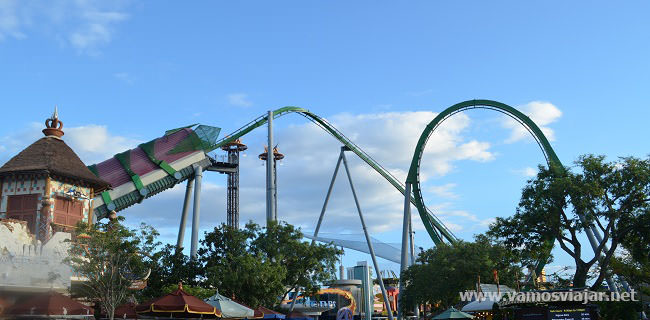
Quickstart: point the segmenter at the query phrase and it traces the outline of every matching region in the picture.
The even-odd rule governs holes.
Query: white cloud
[[[120,12],[102,11],[98,11],[98,9],[91,6],[86,6],[81,9],[80,17],[82,22],[80,26],[69,36],[69,40],[72,45],[81,52],[96,53],[96,48],[107,44],[112,40],[113,28],[114,24],[127,19],[128,15]]]
[[[116,78],[116,79],[125,83],[129,85],[133,85],[135,81],[135,80],[129,73],[123,72],[119,72],[112,75]]]
[[[449,224],[456,224],[458,229],[451,231],[478,230],[476,229],[486,228],[496,220],[492,217],[481,219],[476,215],[471,213],[464,210],[447,210],[443,209],[441,210],[435,210],[436,214],[443,222],[449,228]]]
[[[557,121],[562,115],[562,111],[550,102],[538,101],[533,101],[516,108],[528,116],[542,131],[549,141],[554,141],[555,139],[554,131],[548,126]],[[523,126],[513,119],[509,117],[505,117],[502,123],[504,127],[512,130],[510,136],[506,141],[508,143],[516,142],[527,138],[532,139],[531,135]]]
[[[253,105],[252,100],[251,102],[247,94],[243,93],[233,93],[227,95],[227,99],[230,104],[234,106],[243,107],[249,107]]]
[[[536,168],[530,167],[526,167],[526,168],[515,170],[513,171],[516,173],[528,178],[534,177],[537,175],[538,171]]]
[[[341,144],[311,122],[276,127],[276,142],[286,157],[278,168],[279,218],[308,230],[314,229],[339,153]],[[432,112],[390,112],[367,114],[337,114],[328,120],[403,182],[405,178],[415,145],[422,130],[436,114]],[[453,184],[434,186],[426,183],[433,177],[440,177],[454,169],[457,161],[489,161],[495,158],[488,143],[464,138],[463,133],[471,122],[467,116],[460,114],[449,119],[430,137],[422,162],[423,189],[453,198]],[[347,151],[346,155],[367,225],[372,233],[401,229],[404,196],[353,153]],[[240,221],[242,225],[250,219],[265,224],[265,166],[256,156],[262,152],[266,137],[264,130],[256,130],[242,139],[250,148],[240,157]],[[79,127],[66,128],[64,139],[88,164],[98,162],[135,146],[141,141],[111,132],[107,126],[87,125]],[[178,228],[184,188],[179,186],[163,193],[121,212],[133,225],[145,220],[160,229],[168,241],[173,241]],[[321,230],[332,232],[360,232],[360,223],[345,173],[341,167]],[[201,222],[202,228],[211,228],[225,220],[225,176],[208,172],[204,177]],[[434,199],[428,204],[452,231],[471,230],[486,222],[474,216],[467,217]],[[42,124],[35,124],[35,136],[21,144],[22,149],[41,135]],[[424,229],[414,210],[414,229]],[[10,147],[3,142],[11,139],[0,139],[0,146]],[[153,139],[155,135],[145,139]]]
[[[77,1],[55,0],[44,2],[39,2],[8,0],[0,0],[0,41],[10,38],[21,39],[28,37],[30,33],[39,32],[52,37],[66,46],[71,46],[81,53],[96,55],[100,53],[99,49],[112,41],[117,24],[126,20],[128,16],[123,7],[126,2],[121,1],[101,2],[81,0]]]
[[[279,200],[279,217],[307,229],[313,229],[322,206],[325,194],[339,154],[341,144],[311,122],[276,130],[276,137],[280,150],[286,156],[278,170]],[[341,131],[397,177],[399,181],[404,181],[416,142],[422,130],[436,114],[432,112],[389,112],[368,114],[340,114],[327,119]],[[350,151],[346,155],[362,209],[371,232],[382,232],[400,228],[403,208],[403,196],[371,168]],[[429,177],[444,175],[454,168],[454,162],[462,160],[477,161],[488,161],[494,158],[488,143],[477,141],[468,141],[462,137],[462,132],[469,126],[470,120],[462,114],[451,118],[433,134],[426,148],[422,164],[423,182]],[[357,212],[343,168],[341,167],[324,221],[324,228],[338,232],[358,232],[360,225]],[[264,222],[265,168],[256,156],[241,159],[241,196],[251,207],[241,207],[241,215]],[[244,140],[249,146],[247,153],[258,154],[264,144],[264,134],[253,139],[245,136]],[[252,146],[260,146],[258,150]]]
[[[342,145],[311,122],[277,127],[275,137],[280,150],[286,156],[278,168],[278,218],[308,230],[314,229]],[[437,114],[430,112],[392,112],[369,114],[338,114],[328,119],[332,123],[403,182],[418,137],[425,126]],[[401,229],[404,197],[371,168],[350,151],[346,155],[355,187],[369,231],[374,234]],[[453,169],[455,161],[487,161],[494,158],[487,143],[464,139],[461,134],[471,122],[466,116],[458,115],[449,119],[432,137],[425,151],[422,172],[430,177],[443,175]],[[240,159],[240,225],[251,219],[264,226],[265,221],[265,165],[256,156],[262,152],[266,137],[264,130],[257,130],[244,137],[243,142],[249,146]],[[145,220],[159,228],[168,241],[175,241],[181,211],[184,187],[178,186],[173,189],[121,212],[132,225]],[[358,233],[361,228],[358,215],[345,173],[341,166],[322,226],[322,232]],[[224,175],[209,173],[204,175],[201,209],[201,230],[207,230],[225,221],[226,188]],[[473,230],[484,223],[481,219],[468,219],[455,213],[443,215],[453,210],[437,205],[434,199],[430,206],[437,214],[440,209],[440,218],[451,231]],[[414,211],[414,230],[425,230]],[[185,239],[189,239],[190,227],[189,221]],[[449,184],[448,191],[454,187]]]
[[[0,150],[3,150],[0,154],[0,164],[4,165],[5,162],[29,145],[44,136],[41,131],[44,127],[42,123],[33,122],[28,125],[26,129],[16,132],[6,136],[0,137]]]
[[[452,191],[452,189],[456,187],[456,183],[449,183],[444,185],[430,186],[429,190],[436,195],[442,198],[452,199],[456,199],[460,196]]]
[[[65,134],[63,139],[79,156],[83,162],[87,165],[103,161],[120,152],[133,148],[138,145],[141,141],[113,134],[109,132],[107,126],[93,125],[88,125],[77,127],[64,127]],[[42,123],[32,123],[23,131],[17,132],[8,136],[0,137],[0,150],[4,151],[0,157],[0,164],[3,164],[16,154],[43,136],[41,131],[44,127]]]
[[[24,38],[26,36],[20,31],[21,23],[19,8],[19,2],[15,0],[2,0],[0,3],[0,41],[1,41],[9,37],[20,39]]]
[[[64,139],[69,145],[80,157],[85,163],[90,164],[100,162],[109,158],[116,154],[135,147],[142,142],[137,140],[109,133],[107,126],[97,125],[88,125],[84,126],[66,128]]]

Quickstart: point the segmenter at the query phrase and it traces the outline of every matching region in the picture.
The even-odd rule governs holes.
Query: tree
[[[211,297],[215,295],[216,289],[204,288],[200,286],[189,286],[183,285],[183,290],[188,294],[196,297],[203,300]],[[164,295],[171,293],[177,290],[179,286],[178,284],[168,284],[163,287],[157,296]]]
[[[280,264],[268,261],[262,253],[256,253],[251,250],[251,243],[257,236],[260,230],[256,224],[250,223],[242,229],[231,228],[223,224],[205,235],[199,254],[205,267],[205,284],[211,287],[218,288],[219,292],[225,296],[234,297],[252,307],[272,304],[283,291],[283,285],[282,280],[286,273],[286,269]]]
[[[257,238],[252,242],[252,251],[265,255],[268,261],[282,265],[287,269],[282,283],[287,289],[281,297],[285,297],[288,293],[299,288],[307,295],[315,294],[320,288],[320,284],[335,279],[337,257],[343,252],[332,245],[302,242],[303,235],[301,231],[286,223],[270,222],[265,232],[258,234]]]
[[[148,257],[145,253],[153,251],[158,244],[154,239],[158,234],[152,227],[142,224],[139,229],[130,229],[122,225],[119,220],[115,219],[106,223],[98,222],[92,225],[81,223],[77,225],[76,240],[70,242],[69,256],[65,259],[71,266],[72,270],[84,279],[77,294],[98,302],[109,318],[114,320],[114,312],[116,307],[125,302],[130,290],[129,288],[135,280],[139,279],[146,273]]]
[[[233,296],[251,306],[265,305],[270,306],[278,304],[290,290],[301,288],[308,293],[317,292],[320,284],[332,279],[335,274],[335,262],[340,251],[330,245],[314,244],[302,241],[302,233],[289,224],[283,223],[270,223],[266,229],[262,229],[251,221],[242,229],[238,230],[222,225],[206,235],[199,253],[205,266],[205,285],[217,288],[222,295]]]
[[[402,280],[405,284],[404,294],[400,296],[400,306],[405,313],[417,305],[424,304],[438,305],[443,308],[453,305],[459,301],[459,292],[474,288],[479,276],[484,282],[491,282],[493,278],[493,271],[497,270],[500,284],[515,287],[519,272],[519,258],[511,254],[511,251],[496,243],[492,243],[487,236],[477,236],[474,243],[461,241],[455,244],[440,244],[421,253],[418,258],[418,263],[411,266],[402,273]]]
[[[159,251],[151,255],[150,266],[151,274],[147,282],[147,287],[137,293],[139,300],[148,300],[152,298],[160,296],[161,292],[167,292],[166,289],[171,288],[176,289],[181,281],[184,285],[185,291],[189,293],[194,288],[200,288],[203,275],[203,269],[201,263],[197,260],[192,259],[183,253],[183,248],[177,248],[173,245],[167,244]]]
[[[604,156],[585,155],[579,158],[575,163],[575,173],[569,168],[552,167],[548,168],[541,166],[536,178],[529,181],[523,190],[521,200],[514,216],[507,218],[498,218],[490,228],[489,235],[502,239],[508,248],[523,254],[542,251],[545,242],[550,239],[558,243],[564,252],[570,255],[575,262],[574,287],[585,287],[588,277],[588,272],[602,254],[598,275],[592,285],[592,289],[598,288],[607,274],[612,257],[621,244],[633,246],[637,244],[640,252],[647,248],[647,223],[649,218],[650,184],[650,159],[643,160],[631,157],[620,159],[614,162],[606,162]],[[583,247],[578,234],[592,224],[603,234],[603,239],[597,243],[595,255],[589,261],[583,258]],[[645,236],[645,240],[639,241],[641,236]]]

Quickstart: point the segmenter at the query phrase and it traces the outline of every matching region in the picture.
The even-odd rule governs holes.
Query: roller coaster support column
[[[179,230],[177,242],[177,248],[180,249],[183,247],[184,235],[186,226],[187,216],[188,215],[190,198],[192,194],[192,190],[194,178],[188,178],[187,182],[184,201],[183,205],[182,212],[181,220]]]
[[[409,266],[414,265],[416,259],[415,255],[414,234],[411,215],[409,213],[409,232],[410,254],[410,259]],[[419,319],[420,314],[419,313],[419,306],[416,305],[414,309],[414,314],[417,320],[418,319]]]
[[[404,289],[404,284],[402,280],[402,273],[407,269],[409,264],[408,259],[409,243],[409,234],[411,219],[411,183],[406,181],[404,194],[405,195],[402,236],[401,256],[400,267],[399,298],[402,294]],[[400,308],[398,308],[398,319],[402,319],[404,318]]]
[[[602,237],[599,232],[600,231],[594,229],[593,224],[588,223],[584,215],[579,215],[580,220],[585,227],[585,232],[592,247],[595,253],[599,245],[602,241]],[[610,291],[615,292],[619,292],[618,288],[613,280],[610,272],[607,272],[606,274],[605,280],[607,283]],[[598,258],[598,262],[601,263],[604,257],[601,254]],[[608,250],[606,244],[604,250]],[[598,238],[598,241],[595,239]]]
[[[341,155],[343,162],[347,175],[355,203],[357,208],[364,233],[368,246],[375,270],[377,274],[377,279],[380,285],[383,297],[389,320],[394,320],[393,315],[381,273],[381,271],[378,265],[374,251],[373,245],[368,232],[366,226],[360,206],[353,184],[350,172],[344,152],[351,149],[346,147],[342,147]]]
[[[194,198],[193,211],[192,232],[191,241],[191,248],[190,255],[191,259],[197,259],[198,241],[199,224],[200,204],[201,183],[202,179],[202,167],[197,165],[194,166],[195,182]]]
[[[266,167],[266,171],[267,177],[266,176],[267,191],[266,195],[267,213],[267,226],[270,221],[277,221],[277,216],[275,210],[275,203],[274,199],[275,195],[275,190],[274,167],[273,169],[274,161],[271,160],[274,159],[273,150],[273,111],[268,111],[267,119],[268,127],[268,142]]]
[[[599,230],[592,224],[591,228],[592,228],[593,232],[599,243],[602,243],[603,239],[601,234]],[[626,280],[622,277],[617,275],[617,277],[619,281],[623,286],[626,292],[630,292],[630,288],[629,285]],[[607,245],[605,245],[603,249],[604,252],[609,251],[609,249]],[[608,278],[605,280],[610,280],[611,278],[611,273]],[[608,284],[609,286],[609,281]]]
[[[341,152],[336,165],[327,193],[319,218],[314,234],[314,238],[311,243],[315,242],[318,235],[319,231],[331,194],[336,178],[341,163],[343,158],[344,147],[342,147]]]

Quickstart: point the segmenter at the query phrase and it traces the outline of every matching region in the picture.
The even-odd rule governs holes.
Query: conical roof
[[[96,193],[109,187],[108,183],[94,175],[86,166],[77,155],[64,141],[57,137],[53,136],[47,136],[38,140],[23,150],[3,165],[0,169],[0,176],[4,176],[16,173],[45,173],[80,180],[94,188]]]
[[[222,313],[223,318],[253,318],[255,315],[255,311],[248,307],[236,302],[231,299],[217,293],[204,301],[220,310]]]
[[[283,314],[262,306],[261,306],[256,309],[255,310],[255,318],[259,318],[258,314],[262,314],[263,319],[285,319],[286,316]]]
[[[206,319],[211,319],[220,318],[222,314],[220,310],[196,297],[188,294],[182,289],[182,284],[179,284],[179,288],[175,291],[162,297],[150,301],[136,306],[136,313],[148,316],[169,316],[171,313],[176,318],[200,317]]]

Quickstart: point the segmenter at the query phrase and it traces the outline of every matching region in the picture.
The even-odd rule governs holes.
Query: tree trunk
[[[588,270],[590,270],[586,267],[584,263],[578,262],[576,265],[576,271],[573,278],[573,287],[576,288],[581,288],[586,286],[586,283],[588,275]]]

